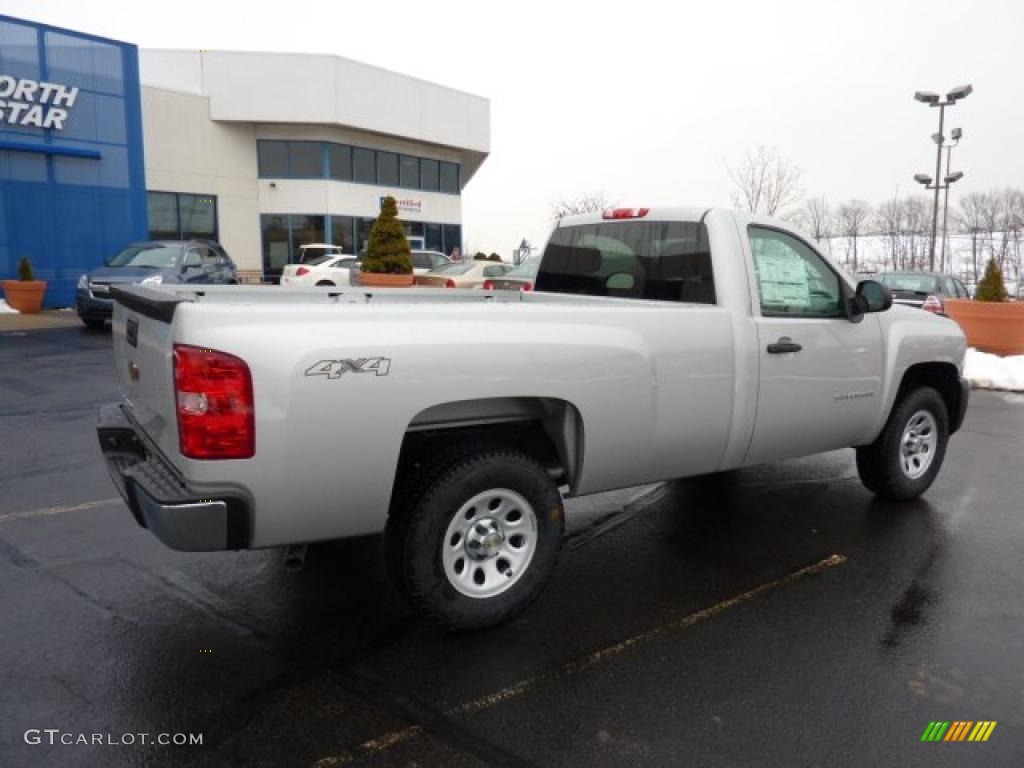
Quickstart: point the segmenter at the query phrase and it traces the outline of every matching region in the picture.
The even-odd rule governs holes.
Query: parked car
[[[433,270],[444,265],[451,263],[450,259],[441,252],[430,250],[412,249],[411,254],[414,275],[424,275]],[[358,276],[361,270],[358,264],[353,268],[350,281],[352,285],[358,285]],[[365,256],[365,250],[359,252],[357,259],[360,264]]]
[[[526,261],[519,265],[512,268],[502,276],[485,280],[482,286],[484,290],[502,290],[533,291],[536,276],[540,266],[541,258],[536,257]]]
[[[486,280],[501,277],[510,269],[510,265],[484,260],[451,262],[416,278],[416,285],[431,287],[481,289]]]
[[[948,439],[962,424],[970,390],[962,376],[966,344],[958,324],[893,303],[888,288],[873,280],[854,281],[791,225],[767,217],[704,207],[632,209],[562,219],[550,236],[532,292],[364,291],[344,302],[313,292],[304,300],[251,286],[190,288],[115,288],[114,357],[122,398],[101,410],[97,435],[111,475],[136,520],[172,549],[195,551],[262,548],[384,533],[391,571],[402,590],[424,613],[451,629],[494,626],[520,612],[538,596],[552,572],[563,540],[562,485],[574,497],[855,446],[860,481],[879,498],[907,502],[928,490],[942,466]]]
[[[110,297],[111,286],[133,284],[152,286],[164,284],[237,284],[237,268],[222,246],[210,240],[195,239],[184,241],[152,241],[132,243],[114,256],[104,261],[102,266],[79,277],[76,293],[77,314],[88,328],[101,328],[112,315],[113,303]]]
[[[968,290],[958,278],[937,272],[906,272],[888,272],[880,275],[879,280],[890,289],[895,303],[914,307],[945,316],[944,300],[950,298],[971,298]]]
[[[288,287],[331,286],[348,286],[351,282],[351,271],[359,271],[359,262],[352,256],[322,254],[309,258],[300,264],[288,264],[283,268],[280,279],[280,285]]]

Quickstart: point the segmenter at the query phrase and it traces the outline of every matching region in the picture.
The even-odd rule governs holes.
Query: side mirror
[[[885,285],[878,281],[868,279],[858,283],[856,290],[856,298],[859,299],[865,313],[886,311],[892,307],[892,293]]]

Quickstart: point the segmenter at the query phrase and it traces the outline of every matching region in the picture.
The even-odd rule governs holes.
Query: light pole
[[[942,248],[940,262],[940,271],[944,271],[949,264],[947,249],[947,233],[949,190],[949,185],[947,182],[944,194],[943,217],[943,229]],[[951,136],[953,143],[945,145],[946,151],[946,169],[947,175],[951,175],[951,150],[958,145],[962,137],[963,133],[961,128],[954,128],[951,132]]]
[[[917,91],[914,95],[915,100],[927,104],[931,107],[940,107],[940,119],[938,136],[935,180],[942,178],[942,150],[944,122],[944,109],[969,95],[973,92],[972,86],[968,84],[953,89],[947,93],[945,102],[937,93]],[[933,206],[933,225],[931,233],[929,260],[929,271],[934,270],[938,220],[939,190],[944,187],[936,182],[935,188],[926,184],[926,188],[935,190]],[[914,178],[920,182],[919,176],[924,174],[918,174]]]
[[[963,172],[958,171],[944,176],[943,183],[935,182],[933,185],[933,179],[926,174],[915,174],[913,179],[929,190],[935,190],[936,203],[937,203],[939,191],[946,190],[946,200],[948,205],[948,192],[950,185],[963,178]],[[929,271],[934,271],[934,260],[935,232],[933,228],[932,241],[932,250],[930,256],[929,267]],[[945,239],[945,218],[944,220],[944,241]],[[937,218],[932,224],[937,226]],[[935,210],[937,216],[937,207]]]

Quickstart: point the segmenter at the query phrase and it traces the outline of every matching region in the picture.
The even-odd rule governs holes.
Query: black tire
[[[336,287],[334,283],[330,281],[326,280],[321,280],[314,285],[317,287]]]
[[[948,427],[949,419],[945,403],[938,391],[928,386],[905,392],[896,402],[881,434],[873,443],[856,449],[857,469],[863,485],[882,499],[897,501],[916,499],[931,486],[942,465],[949,437]],[[922,413],[929,413],[934,421],[935,445],[929,452],[930,458],[925,471],[914,478],[904,467],[902,440],[909,423]]]
[[[101,330],[105,327],[106,319],[101,317],[80,317],[87,329],[96,331]]]
[[[558,560],[564,528],[564,510],[558,488],[543,467],[528,455],[510,448],[485,448],[466,451],[466,446],[456,446],[441,460],[424,465],[418,477],[394,507],[387,531],[390,568],[394,577],[413,605],[432,620],[453,631],[476,630],[500,624],[519,614],[537,598],[550,577]],[[448,530],[460,508],[475,497],[493,492],[517,494],[528,506],[535,524],[535,543],[527,565],[513,577],[507,563],[510,586],[499,585],[500,592],[489,596],[471,596],[458,589],[446,573],[442,552],[449,543]],[[480,563],[466,555],[466,571],[499,568],[503,559],[499,553]],[[471,520],[480,521],[488,515],[483,512]],[[506,537],[510,546],[515,537]]]

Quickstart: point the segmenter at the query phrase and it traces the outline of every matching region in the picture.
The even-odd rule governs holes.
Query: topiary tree
[[[1000,302],[1008,300],[1008,294],[1004,282],[1002,273],[994,258],[991,258],[986,266],[984,274],[977,286],[974,299],[978,301]]]
[[[474,254],[473,260],[487,260],[487,255],[482,252],[476,252],[478,253]]]
[[[365,257],[362,263],[362,271],[372,273],[401,274],[412,274],[411,250],[402,224],[397,215],[397,205],[394,197],[390,196],[383,199],[380,214],[371,228]]]
[[[27,282],[35,280],[35,274],[29,258],[26,256],[22,256],[19,261],[17,269],[18,273],[18,280]]]
[[[501,262],[502,260],[499,254],[492,252],[488,257],[488,261]]]

